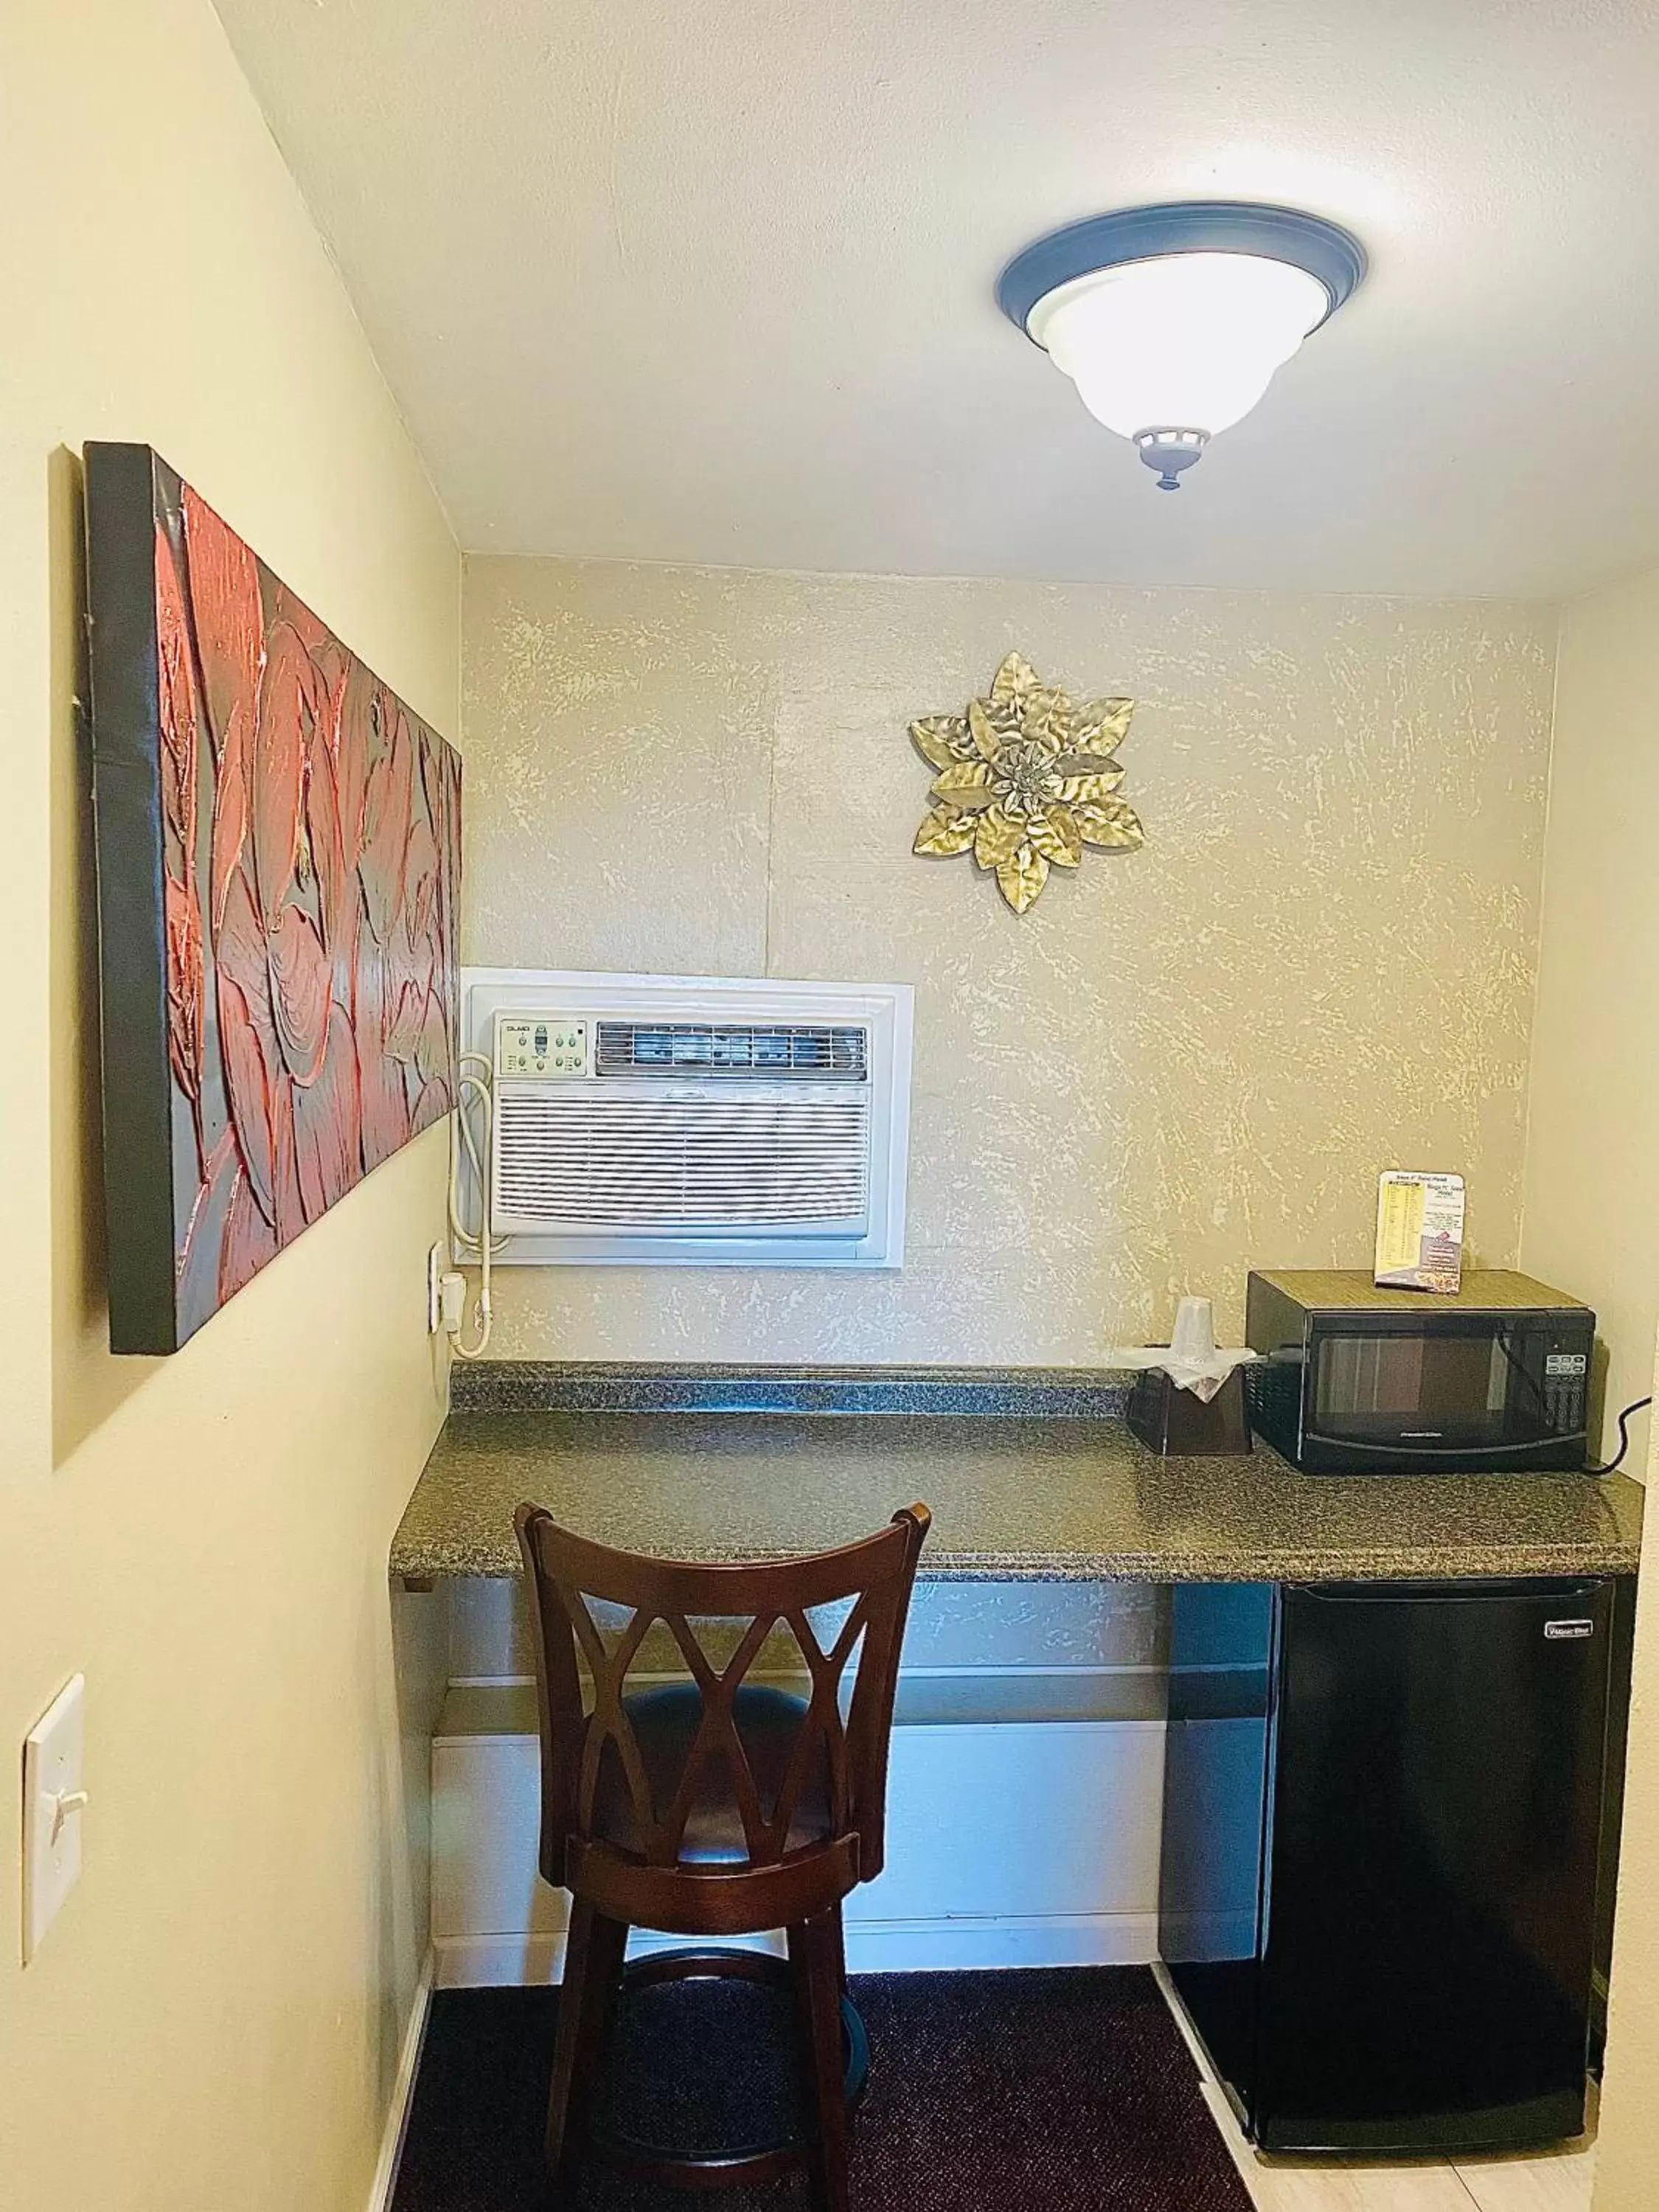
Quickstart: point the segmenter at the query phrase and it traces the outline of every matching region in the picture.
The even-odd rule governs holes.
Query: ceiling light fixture
[[[1354,290],[1367,269],[1364,247],[1334,223],[1294,210],[1236,202],[1190,202],[1125,210],[1077,222],[1034,242],[1008,263],[995,294],[1002,310],[1074,380],[1086,408],[1102,422],[1133,443],[1164,490],[1179,489],[1180,473],[1200,459],[1212,436],[1241,419],[1262,397],[1273,374]]]

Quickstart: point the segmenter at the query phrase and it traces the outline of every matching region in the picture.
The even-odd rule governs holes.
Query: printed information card
[[[1391,1170],[1380,1176],[1375,1259],[1374,1282],[1378,1287],[1412,1288],[1455,1295],[1460,1285],[1465,1212],[1465,1182],[1462,1175]]]

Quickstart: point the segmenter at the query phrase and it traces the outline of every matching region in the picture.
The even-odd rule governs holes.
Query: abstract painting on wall
[[[122,1352],[171,1352],[363,1176],[450,1110],[455,1096],[461,772],[459,755],[397,698],[148,446],[101,443],[86,448],[94,808],[96,823],[111,1349]]]

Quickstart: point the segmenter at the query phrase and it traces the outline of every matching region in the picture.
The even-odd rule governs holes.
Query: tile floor
[[[1243,2138],[1231,2107],[1206,2066],[1178,2003],[1170,2007],[1199,2063],[1205,2097],[1259,2212],[1589,2212],[1594,2165],[1594,2136],[1548,2153],[1475,2161],[1407,2163],[1314,2162],[1261,2157]],[[1160,1972],[1166,1999],[1171,1994]]]

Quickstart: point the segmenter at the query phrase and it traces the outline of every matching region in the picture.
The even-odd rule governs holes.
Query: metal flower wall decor
[[[913,849],[921,855],[947,857],[971,851],[980,868],[994,871],[1003,898],[1017,915],[1025,913],[1042,892],[1053,866],[1076,868],[1086,846],[1128,850],[1144,843],[1144,828],[1133,809],[1115,795],[1125,774],[1113,756],[1127,732],[1134,702],[1126,697],[1074,702],[1065,691],[1043,684],[1024,656],[1010,652],[996,672],[988,696],[970,701],[964,714],[927,716],[910,724],[910,738],[937,774],[931,790],[935,803],[919,829]]]

